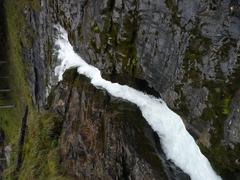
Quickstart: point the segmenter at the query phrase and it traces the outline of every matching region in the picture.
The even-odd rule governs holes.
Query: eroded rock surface
[[[70,71],[65,76],[64,82],[60,83],[55,90],[52,105],[52,111],[58,114],[63,119],[63,123],[60,138],[60,161],[67,171],[67,174],[73,177],[81,179],[163,179],[189,179],[187,175],[176,169],[171,163],[166,161],[160,147],[158,138],[151,129],[142,116],[140,111],[136,106],[110,96],[103,90],[97,89],[90,84],[88,79],[82,76],[77,75],[74,71]]]
[[[141,89],[153,89],[177,112],[183,117],[187,127],[199,143],[203,152],[221,175],[240,171],[240,165],[236,162],[239,152],[239,126],[238,105],[228,106],[236,103],[236,94],[239,89],[240,71],[240,39],[240,4],[239,0],[216,1],[212,0],[191,1],[183,0],[178,1],[168,0],[155,1],[143,0],[105,0],[101,1],[71,0],[67,1],[61,0],[50,1],[46,0],[41,0],[39,9],[27,9],[23,10],[29,29],[29,37],[32,37],[32,46],[28,47],[23,41],[23,50],[25,54],[25,63],[29,65],[28,77],[34,103],[41,109],[46,102],[46,95],[49,90],[46,86],[56,84],[53,69],[56,65],[56,61],[52,56],[53,51],[54,33],[53,27],[55,23],[60,23],[69,33],[69,37],[76,51],[88,62],[96,66],[102,71],[104,76],[113,79],[124,74],[125,79],[121,83],[132,85],[139,79]],[[79,127],[76,132],[82,128],[86,131],[100,127],[87,118],[91,122],[87,122],[86,129]],[[234,150],[229,151],[225,141],[234,143]],[[69,113],[70,108],[62,112],[66,118],[70,118]],[[65,144],[69,149],[70,143],[83,143],[75,140]],[[91,166],[90,160],[86,160],[84,167]],[[108,119],[107,121],[108,127],[115,128]],[[83,95],[76,92],[71,92],[79,98]],[[121,156],[125,156],[127,150],[123,148]],[[83,157],[87,158],[86,151],[82,149]],[[98,169],[93,172],[97,175],[102,170]],[[71,99],[70,103],[82,104]],[[100,113],[101,109],[96,108],[96,112]],[[78,112],[83,116],[81,107]],[[93,116],[94,111],[88,114]],[[77,171],[84,173],[83,169]],[[142,88],[141,85],[150,87]],[[65,104],[64,100],[59,104]],[[119,138],[113,135],[113,139]],[[119,129],[125,127],[121,125]]]

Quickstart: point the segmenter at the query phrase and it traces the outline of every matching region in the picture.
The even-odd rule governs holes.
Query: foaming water
[[[186,173],[190,176],[192,180],[219,180],[222,178],[216,174],[212,168],[207,158],[202,153],[192,137],[186,129],[180,116],[167,107],[166,103],[162,100],[146,94],[125,85],[121,85],[117,83],[113,83],[102,78],[99,69],[85,62],[79,55],[74,52],[73,48],[69,42],[67,33],[61,26],[56,26],[59,32],[58,40],[56,40],[57,52],[58,57],[61,61],[61,64],[55,68],[55,73],[58,77],[58,80],[61,81],[64,72],[70,68],[77,67],[78,73],[84,75],[90,79],[92,84],[96,87],[100,87],[109,92],[112,96],[124,99],[137,105],[140,109],[143,116],[152,128],[158,134],[163,150],[166,155],[166,157],[172,161]]]

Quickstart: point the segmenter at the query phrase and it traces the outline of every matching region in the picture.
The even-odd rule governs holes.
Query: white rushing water
[[[169,109],[164,101],[143,93],[125,85],[121,85],[117,83],[113,83],[102,78],[99,69],[85,62],[79,55],[74,52],[73,48],[69,42],[67,33],[61,26],[56,26],[59,32],[59,36],[56,41],[58,58],[61,60],[61,64],[55,68],[55,73],[58,77],[60,82],[62,80],[62,76],[65,71],[70,68],[77,67],[78,73],[84,75],[90,79],[92,84],[96,87],[100,87],[108,91],[112,96],[124,99],[137,105],[140,109],[143,116],[150,125],[154,131],[156,131],[160,139],[161,144],[166,157],[172,161],[186,173],[190,176],[192,180],[220,180],[221,178],[215,173],[206,157],[201,153],[199,148],[192,137],[186,129],[180,116],[175,113],[170,109]]]

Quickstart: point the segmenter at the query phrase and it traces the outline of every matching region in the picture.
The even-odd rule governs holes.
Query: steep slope
[[[47,95],[50,100],[57,82],[53,70],[58,63],[56,57],[52,56],[53,52],[54,32],[54,24],[59,23],[67,29],[70,39],[76,50],[82,57],[102,71],[104,77],[112,81],[116,81],[126,84],[164,99],[170,107],[180,114],[184,118],[186,126],[199,144],[202,150],[219,174],[228,179],[237,179],[240,170],[239,155],[240,151],[239,104],[239,83],[240,78],[239,71],[240,57],[239,53],[240,40],[240,14],[239,1],[221,1],[217,2],[213,0],[199,1],[192,1],[182,0],[177,2],[172,0],[160,1],[134,0],[122,0],[118,1],[110,0],[99,1],[75,0],[64,1],[60,0],[46,0],[36,1],[21,0],[17,1],[9,0],[5,2],[10,54],[15,80],[20,88],[22,83],[25,90],[16,90],[23,93],[21,101],[16,99],[19,107],[23,104],[33,104],[34,108],[29,111],[40,115],[47,112],[53,108],[51,104],[47,104]],[[77,177],[77,161],[73,161],[66,169]],[[62,130],[54,141],[61,142],[62,132],[67,131],[66,127],[68,123],[63,119],[64,126],[57,127]],[[33,142],[36,137],[28,135],[27,141]],[[74,137],[80,133],[79,128],[75,133],[71,143],[75,143]],[[27,165],[31,158],[26,158],[26,165],[21,174],[25,168],[30,169]],[[23,110],[19,109],[17,115],[19,120]],[[68,134],[64,138],[69,141],[72,135]],[[34,121],[29,119],[29,130]],[[86,109],[91,109],[93,105],[89,104]],[[135,158],[145,159],[138,154]],[[92,170],[79,170],[86,173]],[[12,134],[9,139],[16,139]],[[81,120],[80,116],[78,120],[70,120],[69,122]],[[134,116],[140,118],[135,111]],[[69,114],[75,115],[75,111]],[[38,132],[38,126],[34,130]],[[65,110],[62,115],[66,116]],[[80,123],[80,127],[85,125]],[[66,148],[70,145],[66,143]],[[149,164],[154,162],[155,158]]]

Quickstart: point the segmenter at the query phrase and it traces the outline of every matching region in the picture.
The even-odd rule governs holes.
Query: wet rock
[[[26,31],[33,41],[31,48],[23,44],[24,60],[25,64],[30,66],[27,74],[34,103],[41,109],[46,102],[46,95],[50,91],[50,87],[57,84],[56,78],[53,70],[57,63],[52,50],[54,39],[54,23],[60,23],[69,33],[69,38],[75,49],[86,61],[98,67],[106,77],[117,76],[125,73],[123,84],[134,84],[137,78],[147,82],[148,86],[156,91],[175,110],[190,124],[199,142],[207,146],[213,153],[221,144],[222,140],[229,142],[239,143],[238,131],[239,132],[237,108],[232,108],[229,115],[228,105],[230,97],[239,90],[239,54],[240,50],[239,7],[240,2],[227,0],[223,1],[206,0],[202,1],[188,1],[184,0],[178,1],[167,0],[157,1],[141,0],[137,1],[127,0],[115,1],[107,0],[101,1],[71,0],[67,1],[59,0],[52,1],[40,0],[40,10],[25,9],[24,14],[29,26],[36,33],[34,37],[31,31]],[[65,86],[60,85],[57,94],[59,102],[55,104],[55,110],[64,117],[68,111],[65,102],[71,103],[72,99],[68,102],[67,97],[71,97]],[[87,158],[85,149],[81,147],[77,156]],[[212,161],[216,162],[219,157],[206,153],[207,157]],[[75,97],[81,97],[75,88],[73,92]],[[84,144],[83,139],[73,143]],[[221,167],[226,169],[224,163],[218,163]],[[84,170],[78,170],[82,176]],[[226,153],[226,157],[233,156]],[[86,129],[92,128],[89,124]],[[74,101],[77,105],[82,103]],[[127,153],[125,148],[122,153]],[[222,123],[225,119],[227,123]],[[90,161],[85,160],[92,165]],[[85,167],[87,172],[87,164]]]
[[[150,127],[145,121],[141,115],[140,111],[133,105],[115,98],[111,97],[104,91],[94,88],[84,76],[76,76],[73,81],[66,80],[59,85],[55,91],[56,96],[54,98],[52,110],[59,113],[60,116],[64,116],[64,121],[60,137],[60,151],[61,163],[67,170],[68,175],[78,178],[93,179],[99,178],[104,179],[169,179],[164,168],[164,162],[158,150],[159,142],[155,140],[153,132]],[[66,109],[63,115],[59,109]],[[67,102],[64,105],[59,102]]]

